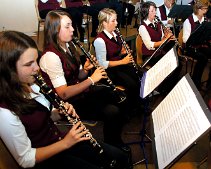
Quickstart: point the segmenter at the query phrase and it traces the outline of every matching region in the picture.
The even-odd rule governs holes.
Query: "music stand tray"
[[[170,13],[168,15],[169,18],[173,18],[182,19],[182,21],[183,21],[189,17],[193,12],[192,6],[190,5],[177,5],[175,4],[170,11]]]

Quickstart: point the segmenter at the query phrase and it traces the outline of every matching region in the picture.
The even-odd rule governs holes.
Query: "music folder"
[[[179,160],[191,147],[200,137],[210,130],[211,126],[211,113],[197,89],[189,75],[189,73],[182,78],[170,92],[163,100],[154,110],[151,115],[152,128],[153,136],[153,150],[156,168],[162,169],[165,168],[169,168]]]
[[[186,43],[186,47],[192,47],[204,44],[207,42],[208,43],[210,43],[211,37],[211,22],[204,22],[198,26],[191,34]]]
[[[178,62],[178,58],[176,48],[175,46],[169,50],[156,64],[147,71],[143,73],[143,75],[141,81],[140,96],[141,98],[145,98],[147,96],[170,74],[175,70],[179,63]]]
[[[183,21],[189,17],[193,12],[192,6],[190,5],[179,5],[175,4],[170,11],[168,15],[169,18],[173,18],[182,19]]]

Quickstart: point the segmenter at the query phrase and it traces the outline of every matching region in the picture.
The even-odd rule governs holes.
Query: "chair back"
[[[39,0],[34,0],[35,2],[35,7],[38,20],[39,21],[41,21],[42,20],[39,14],[39,11],[38,6]]]
[[[141,36],[138,34],[136,38],[136,53],[137,59],[136,57],[137,61],[137,64],[140,65],[143,63],[142,54],[142,48],[143,42]]]
[[[183,48],[183,29],[181,29],[178,35],[178,41],[181,47],[182,46]],[[183,55],[182,54],[182,52],[180,48],[178,48],[178,52],[177,50],[179,56]]]
[[[17,163],[7,148],[1,139],[0,140],[0,160],[1,158],[0,163],[0,169],[19,169],[21,168]]]

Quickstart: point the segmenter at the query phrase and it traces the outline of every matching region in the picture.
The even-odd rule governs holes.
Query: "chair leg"
[[[38,27],[37,40],[37,45],[39,43],[39,39],[40,27],[40,21],[38,21]]]

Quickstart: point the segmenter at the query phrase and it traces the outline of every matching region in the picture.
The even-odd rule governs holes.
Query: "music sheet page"
[[[144,74],[142,78],[141,83],[140,97],[144,98],[148,95],[164,80],[177,66],[178,65],[176,53],[175,52],[173,47],[169,52],[164,55],[155,65],[146,72]]]
[[[155,141],[156,149],[158,164],[159,168],[164,168],[168,165],[181,153],[193,143],[200,136],[210,127],[210,123],[200,105],[193,91],[186,78],[187,77],[183,77],[167,96],[157,107],[152,113],[152,117],[155,136]]]

